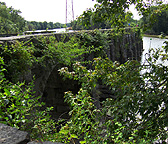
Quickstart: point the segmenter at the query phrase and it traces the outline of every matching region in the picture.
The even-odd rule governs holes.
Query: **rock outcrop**
[[[15,128],[0,123],[0,144],[27,144],[30,140],[29,134],[27,132],[21,131]]]
[[[34,141],[30,142],[30,137],[28,133],[23,131],[21,131],[16,128],[8,126],[4,124],[1,124],[0,122],[0,144],[61,144],[63,143],[55,142],[46,141],[44,142],[38,142]]]

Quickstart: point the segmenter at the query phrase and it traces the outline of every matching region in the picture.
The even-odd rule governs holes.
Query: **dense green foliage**
[[[5,68],[8,70],[5,73],[7,79],[13,82],[17,81],[19,76],[27,73],[29,69],[33,65],[37,64],[45,66],[47,65],[49,66],[53,65],[57,63],[62,63],[67,65],[71,65],[75,59],[79,57],[84,54],[87,55],[93,52],[95,53],[95,56],[100,56],[100,52],[100,51],[104,51],[101,55],[101,56],[105,56],[105,51],[108,47],[108,37],[107,33],[103,33],[97,30],[93,30],[95,31],[87,32],[82,32],[75,36],[72,36],[70,40],[67,41],[67,40],[69,36],[65,34],[63,35],[61,40],[58,42],[54,36],[47,37],[43,37],[41,36],[32,38],[27,41],[20,41],[22,42],[17,41],[13,44],[6,43],[2,45],[1,43],[0,47],[1,51],[0,52],[0,56],[4,58]],[[84,62],[85,60],[81,58]]]
[[[20,128],[22,130],[28,130],[31,134],[32,138],[36,139],[56,141],[67,143],[95,143],[151,143],[159,138],[165,140],[167,133],[165,128],[167,125],[167,67],[161,64],[157,65],[157,60],[161,55],[162,61],[166,61],[168,58],[167,54],[161,50],[151,50],[148,56],[146,65],[142,65],[136,61],[129,61],[121,65],[117,62],[113,62],[106,58],[104,50],[107,46],[108,40],[108,35],[105,33],[103,34],[97,30],[90,33],[82,33],[65,42],[66,36],[58,43],[54,37],[41,37],[25,42],[18,42],[10,47],[0,45],[2,50],[1,55],[5,59],[0,63],[5,66],[1,66],[1,112],[1,122]],[[32,90],[32,85],[26,87],[26,85],[17,83],[13,84],[8,82],[6,79],[15,78],[10,76],[10,74],[18,76],[22,74],[23,70],[26,72],[31,65],[38,64],[45,66],[53,65],[60,62],[69,65],[73,64],[73,71],[68,71],[67,67],[60,69],[60,74],[63,74],[67,78],[78,80],[81,86],[79,92],[75,95],[70,92],[65,92],[66,103],[69,103],[71,110],[69,113],[71,117],[70,120],[62,125],[61,131],[57,131],[57,127],[62,120],[57,123],[52,121],[47,113],[52,109],[48,107],[45,111],[40,111],[40,108],[43,104],[38,103],[38,98],[34,98]],[[101,91],[98,90],[99,85],[104,85],[111,91],[111,95],[103,101],[98,101]],[[79,56],[89,54],[94,52],[96,58],[92,61],[88,61],[85,63],[75,62]],[[87,63],[92,64],[92,70],[82,65]],[[30,121],[30,117],[35,113],[35,116]],[[9,74],[5,71],[4,67],[8,70]],[[167,45],[164,50],[167,52]]]
[[[85,143],[104,144],[119,143],[131,144],[135,143],[142,144],[147,143],[152,143],[157,140],[162,140],[162,143],[166,143],[165,140],[168,136],[167,128],[168,124],[167,120],[168,116],[168,108],[167,68],[164,64],[168,59],[168,48],[167,44],[163,49],[151,49],[146,56],[146,63],[142,64],[137,61],[130,60],[121,65],[119,62],[113,62],[106,57],[105,49],[108,49],[108,35],[95,30],[87,33],[81,33],[72,37],[67,41],[66,34],[59,43],[55,37],[41,37],[33,38],[25,42],[17,42],[9,46],[8,43],[0,46],[0,98],[0,122],[16,127],[22,130],[26,130],[31,133],[31,138],[36,139],[58,141],[66,143]],[[52,108],[48,108],[44,110],[41,109],[44,104],[39,102],[40,97],[34,97],[33,84],[17,83],[18,79],[25,74],[32,65],[50,66],[62,63],[72,67],[72,72],[66,67],[59,69],[61,75],[68,79],[78,80],[81,87],[77,94],[72,94],[71,91],[65,92],[65,98],[71,109],[69,113],[70,119],[62,124],[59,132],[56,126],[64,120],[54,122],[50,119],[49,112]],[[130,18],[130,14],[124,12],[131,4],[135,4],[137,9],[145,16],[150,12],[149,5],[140,0],[130,0],[129,2],[125,0],[117,0],[112,2],[111,0],[98,0],[99,4],[95,6],[95,11],[85,12],[84,17],[86,26],[90,26],[90,15],[91,13],[93,22],[104,20],[109,21],[113,27],[123,27],[126,22],[126,18]],[[110,95],[103,100],[99,100],[101,93],[99,89],[100,85],[106,87],[110,91]],[[94,52],[94,59],[79,59],[79,57],[87,56]],[[119,36],[116,30],[115,36]]]
[[[66,34],[58,44],[55,37],[43,37],[33,38],[25,42],[21,42],[17,41],[14,45],[7,43],[4,45],[0,45],[1,52],[0,55],[1,56],[0,61],[0,118],[0,122],[12,126],[14,126],[22,130],[28,131],[31,135],[31,138],[34,139],[46,140],[51,138],[52,134],[57,132],[55,125],[59,125],[51,119],[49,113],[52,108],[47,108],[43,111],[44,103],[40,103],[41,96],[35,97],[33,90],[33,82],[29,84],[25,83],[25,82],[20,83],[17,81],[23,77],[23,81],[24,81],[24,77],[32,66],[33,65],[40,65],[45,67],[47,66],[51,66],[58,63],[70,64],[74,58],[78,56],[78,52],[80,54],[84,53],[84,49],[79,49],[79,45],[77,44],[78,38],[73,38],[66,43],[62,42],[66,39]],[[55,138],[52,139],[55,140]]]
[[[75,21],[71,23],[73,29],[88,29],[103,28],[126,27],[130,25],[131,26],[135,26],[139,23],[137,21],[132,19],[132,15],[134,15],[129,11],[128,11],[131,5],[135,5],[135,8],[138,12],[141,17],[142,15],[141,24],[141,28],[145,31],[150,27],[153,25],[154,29],[152,32],[155,31],[157,32],[159,29],[167,29],[165,28],[167,21],[166,14],[167,6],[166,4],[162,5],[162,1],[158,0],[151,1],[147,0],[146,1],[142,0],[128,0],[130,1],[124,0],[118,0],[114,1],[110,0],[97,0],[98,3],[96,4],[94,8],[84,11],[82,15]],[[165,27],[161,28],[160,23]],[[156,23],[157,18],[158,22]],[[154,8],[155,10],[152,9]]]
[[[93,63],[94,69],[92,70],[85,68],[79,62],[75,63],[71,72],[66,68],[60,69],[60,73],[66,77],[71,79],[80,80],[82,86],[77,95],[74,95],[70,92],[66,92],[65,95],[66,101],[70,104],[71,108],[70,114],[72,119],[63,127],[61,132],[67,137],[74,135],[84,143],[121,143],[152,143],[158,139],[163,140],[162,143],[166,143],[163,141],[168,137],[167,128],[168,125],[167,120],[168,113],[167,112],[167,99],[168,101],[167,92],[167,66],[162,65],[162,62],[166,61],[168,57],[165,53],[160,50],[151,50],[155,52],[150,54],[147,65],[142,65],[135,61],[129,61],[122,65],[112,62],[108,59],[95,58]],[[103,102],[97,101],[101,93],[98,88],[100,81],[110,89],[112,95]],[[162,60],[161,64],[155,64],[159,58],[159,54]],[[97,96],[93,98],[93,92]],[[141,73],[144,69],[145,73]],[[167,52],[167,47],[164,48]],[[96,103],[101,106],[96,106]]]
[[[25,29],[26,22],[19,14],[22,12],[18,10],[13,9],[15,8],[10,7],[8,8],[4,2],[0,2],[0,32],[1,34],[8,33],[8,34],[10,33],[14,33],[23,32]]]
[[[33,30],[39,30],[54,29],[61,28],[70,27],[70,24],[69,23],[65,25],[66,24],[62,24],[58,22],[57,23],[49,22],[44,21],[44,22],[29,21],[27,21],[26,24],[26,30],[32,31]]]
[[[20,33],[24,31],[41,30],[61,28],[73,26],[71,27],[75,30],[96,29],[106,29],[110,28],[119,27],[136,26],[137,25],[137,21],[133,19],[132,18],[132,13],[129,11],[125,11],[131,4],[135,4],[136,9],[139,11],[140,15],[144,16],[142,17],[140,21],[141,28],[142,27],[146,32],[147,28],[152,27],[150,31],[149,29],[146,33],[153,34],[159,34],[162,32],[166,34],[167,32],[166,24],[167,22],[167,5],[162,5],[158,0],[157,5],[158,6],[152,6],[152,4],[148,1],[145,3],[141,0],[140,1],[132,0],[128,2],[119,0],[115,2],[113,2],[110,0],[105,0],[101,1],[97,1],[99,2],[95,5],[95,8],[84,11],[82,15],[78,17],[78,19],[72,22],[65,25],[65,24],[49,22],[43,21],[45,22],[28,21],[24,20],[24,18],[20,16],[21,11],[13,9],[12,7],[8,8],[4,2],[1,2],[1,8],[0,6],[1,14],[0,12],[1,28],[0,32],[1,34],[8,33]]]
[[[0,34],[17,34],[21,33],[25,31],[40,30],[52,29],[61,28],[70,27],[70,25],[69,23],[65,25],[65,24],[49,22],[43,21],[45,22],[28,21],[26,21],[21,15],[20,16],[21,12],[20,10],[17,10],[11,7],[8,8],[4,2],[0,2]]]
[[[78,18],[78,19],[72,22],[71,21],[72,29],[75,30],[82,30],[91,29],[89,30],[94,29],[108,29],[117,27],[117,25],[113,25],[112,22],[112,20],[110,19],[98,20],[94,20],[96,19],[95,17],[95,13],[92,9],[88,9],[88,10],[83,12],[83,14],[79,17]],[[120,27],[126,27],[131,26],[135,27],[137,24],[137,20],[135,20],[132,18],[132,14],[129,10],[128,12],[124,13],[125,17],[125,20],[122,22],[122,26]]]
[[[37,125],[35,130],[31,127],[34,127],[34,124],[30,124],[34,119],[29,123],[29,117],[26,117],[26,115],[31,115],[33,107],[28,107],[32,104],[36,109],[36,106],[40,107],[42,105],[38,101],[39,98],[36,99],[33,95],[32,91],[32,87],[31,85],[27,87],[23,84],[17,83],[19,79],[24,79],[27,73],[29,73],[29,69],[34,65],[40,65],[45,67],[49,67],[58,63],[62,63],[68,65],[73,64],[76,59],[81,60],[86,66],[92,62],[91,59],[86,58],[93,52],[95,57],[101,56],[101,57],[105,58],[106,56],[105,50],[108,49],[108,34],[105,32],[103,33],[97,30],[87,32],[82,32],[72,37],[66,42],[67,38],[66,33],[58,43],[55,37],[35,37],[27,41],[21,42],[17,41],[13,44],[7,43],[0,46],[1,50],[0,54],[3,58],[3,67],[1,67],[3,71],[2,76],[3,74],[3,85],[7,88],[1,87],[1,101],[2,103],[7,100],[9,104],[0,106],[2,109],[1,114],[3,118],[1,121],[2,122],[12,126],[16,126],[23,130],[27,130],[32,131],[32,137],[36,139],[38,134],[41,134],[40,138],[45,139],[46,137],[51,140],[55,140],[55,138],[50,135],[50,127],[44,127],[49,125],[45,123],[42,119],[43,126],[41,123],[41,117],[36,121]],[[29,105],[25,107],[24,101],[29,101]],[[14,91],[18,95],[12,95],[10,90]],[[18,106],[21,111],[20,113],[14,114],[18,110]],[[56,133],[57,137],[62,137],[62,134]],[[36,113],[37,116],[40,116],[40,112],[42,114],[45,112],[39,111],[39,114]],[[113,37],[120,35],[118,33],[114,33]],[[47,134],[39,131],[44,129]],[[8,119],[9,115],[13,114],[12,118]],[[50,117],[46,117],[46,122],[49,123],[48,118]],[[33,99],[33,102],[28,99]],[[25,123],[22,123],[22,118]],[[7,70],[3,70],[4,67]],[[12,106],[10,105],[14,105],[14,109]],[[52,124],[53,128],[55,124]],[[23,93],[21,92],[27,90]],[[28,128],[27,126],[32,126]],[[48,130],[49,133],[46,132]],[[55,130],[52,131],[57,132]],[[49,136],[45,135],[49,134]],[[109,35],[111,37],[113,36]]]
[[[167,7],[168,5],[166,4],[161,6],[166,8],[162,9],[158,6],[154,6],[150,8],[151,12],[149,15],[145,16],[143,16],[140,20],[140,25],[145,28],[148,27],[150,27],[150,29],[146,29],[148,30],[144,33],[149,34],[151,34],[158,35],[162,33],[166,34],[167,36],[168,32],[168,27],[167,29],[168,21],[168,11]],[[151,17],[154,17],[155,19],[154,24],[151,24]]]
[[[25,85],[25,83],[15,83],[15,84],[8,81],[5,77],[4,73],[6,70],[3,66],[5,65],[2,58],[0,56],[0,66],[1,64],[0,71],[0,123],[3,123],[20,129],[29,132],[31,136],[31,138],[36,139],[39,137],[43,138],[51,132],[55,131],[54,130],[55,123],[50,119],[49,112],[53,108],[47,108],[47,109],[43,111],[41,110],[40,112],[40,108],[44,106],[44,103],[40,103],[39,101],[40,97],[36,97],[34,96],[34,92],[32,91],[33,87],[33,83],[28,84],[30,85]]]

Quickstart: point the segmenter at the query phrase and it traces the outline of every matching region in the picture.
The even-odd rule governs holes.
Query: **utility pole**
[[[66,24],[72,21],[74,21],[74,13],[73,4],[73,0],[66,0]]]

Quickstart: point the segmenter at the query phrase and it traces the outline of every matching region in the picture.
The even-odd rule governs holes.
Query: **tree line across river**
[[[0,2],[0,34],[12,34],[21,33],[25,31],[42,30],[50,29],[63,28],[68,27],[71,25],[69,24],[64,24],[57,22],[58,23],[49,22],[43,21],[45,22],[30,21],[26,21],[21,15],[20,16],[21,12],[20,10],[17,10],[12,7],[7,7],[5,2]]]

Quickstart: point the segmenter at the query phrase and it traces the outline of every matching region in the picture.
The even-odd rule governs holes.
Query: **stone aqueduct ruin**
[[[37,96],[42,95],[42,99],[45,103],[46,101],[47,106],[54,106],[53,115],[56,119],[60,117],[67,118],[67,112],[69,108],[67,104],[64,101],[64,92],[67,91],[72,91],[76,94],[79,88],[79,87],[78,83],[71,80],[63,80],[62,76],[59,75],[58,70],[63,66],[60,64],[55,65],[51,66],[53,67],[44,67],[39,65],[33,66],[33,67],[30,71],[30,73],[26,76],[24,80],[28,82],[32,80],[34,74],[35,76],[35,85],[34,90],[37,92],[35,93]],[[125,29],[126,33],[123,33],[122,40],[121,38],[113,37],[109,38],[109,48],[106,52],[109,59],[113,61],[120,61],[118,62],[123,63],[125,62],[129,59],[135,59],[140,61],[141,59],[142,49],[143,51],[142,39],[139,31],[134,32],[133,33],[131,29]],[[34,35],[29,35],[25,36],[13,37],[4,38],[0,38],[0,42],[3,43],[8,42],[8,43],[17,41],[17,40],[21,41],[25,41],[31,38],[36,38],[36,36]],[[66,33],[57,33],[53,34],[43,34],[41,35],[48,36],[53,36],[53,35],[58,39],[56,40],[60,42],[61,36]],[[85,58],[90,60],[94,58],[94,53],[93,53],[88,56]],[[107,31],[110,33],[114,33],[113,32],[112,30],[101,30],[102,32]],[[80,33],[78,32],[71,32],[70,35]],[[107,95],[107,93],[105,94],[103,95]]]

